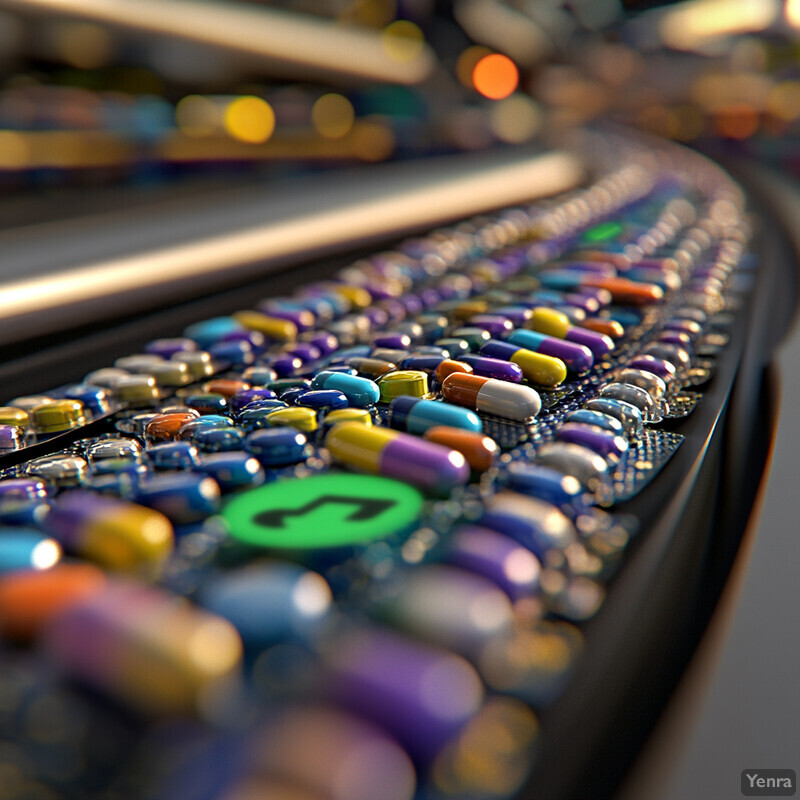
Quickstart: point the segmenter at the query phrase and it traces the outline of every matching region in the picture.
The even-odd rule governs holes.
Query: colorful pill
[[[161,396],[155,380],[152,376],[144,374],[126,375],[117,382],[114,388],[116,398],[130,408],[154,405]]]
[[[332,390],[322,389],[305,391],[296,401],[297,406],[309,408],[322,411],[329,411],[348,408],[349,404],[347,397],[341,392],[337,390]]]
[[[617,462],[628,450],[628,444],[626,439],[598,426],[575,422],[568,422],[559,426],[556,432],[556,438],[561,441],[574,443],[591,449],[613,463]]]
[[[0,480],[0,504],[9,501],[40,500],[46,499],[48,494],[45,481],[35,478],[8,478]]]
[[[0,575],[9,572],[28,569],[45,570],[55,565],[61,559],[61,548],[58,542],[38,530],[18,527],[0,528]]]
[[[228,408],[228,399],[222,395],[217,393],[202,393],[184,397],[183,401],[186,406],[202,415],[205,414],[224,414]]]
[[[458,359],[463,355],[470,353],[470,344],[465,338],[449,337],[437,339],[433,344],[439,346],[447,352],[449,358],[454,359]]]
[[[273,411],[283,408],[288,408],[287,404],[279,400],[265,400],[252,404],[243,410],[237,417],[237,425],[248,433],[252,432],[258,429],[269,427],[269,422],[267,418]]]
[[[380,400],[384,403],[389,403],[395,398],[402,396],[418,398],[424,398],[430,396],[427,373],[422,371],[405,369],[392,372],[383,376],[377,381],[380,391]]]
[[[210,693],[222,691],[236,676],[241,662],[242,644],[237,632],[229,622],[191,605],[179,596],[139,584],[115,582],[72,603],[60,613],[53,616],[43,635],[45,649],[54,662],[68,673],[140,711],[152,714],[199,713],[201,703]]]
[[[616,435],[624,435],[625,429],[620,420],[609,414],[583,408],[568,413],[564,421],[596,426],[608,431]]]
[[[570,327],[569,319],[563,314],[552,309],[542,307],[538,307],[533,309],[529,325],[533,330],[558,338],[564,339]]]
[[[514,330],[514,326],[509,318],[496,314],[482,314],[473,316],[469,320],[470,326],[481,328],[489,332],[492,338],[499,338],[504,337]]]
[[[217,317],[190,325],[183,332],[183,336],[194,341],[204,351],[210,346],[222,339],[224,335],[233,331],[239,331],[245,327],[233,317]]]
[[[437,382],[441,385],[448,376],[453,373],[472,374],[473,370],[471,366],[465,362],[451,359],[444,359],[437,367],[434,374]]]
[[[647,371],[658,376],[667,384],[675,378],[676,372],[675,366],[667,360],[657,358],[651,355],[640,355],[627,362],[628,367]]]
[[[241,375],[242,379],[248,383],[253,387],[263,388],[268,383],[277,379],[276,372],[266,365],[254,365],[246,368]]]
[[[577,536],[574,526],[568,517],[555,506],[536,498],[509,491],[502,491],[489,498],[479,524],[511,537],[530,550],[540,559],[544,557],[548,550],[555,548],[562,549],[576,540]]]
[[[442,425],[478,433],[482,432],[482,423],[479,417],[471,411],[448,403],[405,396],[398,396],[391,401],[389,409],[389,424],[395,429],[407,431],[413,434],[424,434],[429,428]]]
[[[526,379],[533,383],[547,387],[555,387],[562,383],[567,375],[566,365],[559,359],[533,352],[513,344],[492,340],[481,348],[481,355],[502,359],[515,363],[521,368]]]
[[[30,420],[28,412],[21,408],[10,406],[0,407],[0,424],[13,426],[25,431],[30,427]]]
[[[456,485],[465,484],[469,479],[469,467],[462,453],[420,439],[412,435],[381,427],[369,427],[357,422],[342,422],[333,427],[326,436],[325,443],[334,459],[350,467],[399,479],[433,492],[447,493]]]
[[[41,630],[53,616],[64,611],[75,602],[99,590],[107,584],[106,575],[98,568],[88,564],[72,563],[60,563],[44,571],[31,569],[0,575],[0,631],[2,635],[16,641],[26,642],[36,638]]]
[[[452,330],[450,335],[458,339],[462,339],[467,341],[472,352],[476,352],[487,342],[491,339],[491,334],[486,330],[482,328],[472,327],[464,327]]]
[[[265,479],[265,474],[257,458],[243,451],[233,451],[205,454],[199,459],[197,464],[193,465],[196,470],[210,476],[217,482],[223,492],[230,491],[245,487],[255,487],[261,485]]]
[[[291,342],[295,341],[298,331],[296,324],[290,320],[251,310],[246,310],[233,313],[233,318],[240,327],[260,332],[269,340],[284,342]],[[202,342],[199,343],[204,346]]]
[[[44,524],[45,529],[67,549],[110,569],[129,570],[161,564],[171,553],[174,545],[173,527],[168,519],[157,511],[125,501],[104,497],[88,491],[77,490],[61,494],[53,504]]]
[[[76,428],[86,424],[86,418],[82,403],[77,400],[63,399],[35,407],[29,411],[33,427],[36,432],[41,434],[56,433]]]
[[[27,475],[40,478],[59,488],[81,485],[88,477],[88,462],[80,456],[54,455],[34,459],[28,462],[25,469]]]
[[[307,439],[302,433],[291,427],[279,427],[258,430],[254,431],[247,436],[244,443],[244,449],[256,457],[262,465],[269,467],[287,466],[305,460],[307,453]]]
[[[570,475],[566,475],[562,472],[542,465],[520,462],[512,462],[508,467],[508,485],[515,491],[544,501],[562,509],[573,509],[581,506],[584,491],[578,479]]]
[[[541,409],[541,400],[538,393],[530,387],[464,373],[453,373],[446,378],[442,385],[443,396],[450,402],[485,413],[513,420],[525,420],[538,415]]]
[[[435,426],[426,430],[423,436],[426,440],[458,451],[463,455],[473,472],[483,472],[490,468],[499,454],[499,447],[491,437],[475,432],[447,426]]]
[[[608,290],[612,296],[613,302],[625,305],[646,305],[661,301],[664,297],[664,290],[659,286],[649,283],[643,283],[619,277],[598,277],[589,275],[581,279],[582,284]]]
[[[399,365],[402,369],[422,371],[428,373],[435,373],[440,364],[445,360],[445,356],[430,354],[416,354],[407,358]]]
[[[377,403],[380,398],[380,389],[376,383],[366,378],[342,374],[329,371],[321,371],[311,381],[311,387],[315,389],[334,389],[342,392],[353,406],[363,408]]]
[[[205,383],[202,388],[204,392],[219,394],[227,398],[231,398],[240,392],[247,390],[251,388],[250,384],[243,380],[218,378]]]
[[[178,432],[177,437],[178,440],[190,439],[194,432],[202,428],[209,427],[215,427],[232,426],[233,422],[231,418],[225,415],[213,414],[207,414],[189,420],[182,425]]]
[[[148,441],[152,443],[177,439],[179,431],[188,422],[195,419],[199,416],[197,412],[193,410],[188,409],[184,412],[164,414],[159,414],[149,421],[145,429],[145,435]]]
[[[195,381],[213,375],[216,369],[210,353],[203,351],[193,352],[187,351],[174,354],[169,360],[184,364]]]
[[[678,369],[687,369],[691,364],[691,357],[688,351],[684,347],[664,342],[659,342],[648,345],[643,349],[642,354],[649,355],[666,360],[673,364]]]
[[[136,502],[160,512],[176,525],[185,524],[203,519],[219,510],[220,490],[215,481],[208,476],[191,472],[156,475],[141,482],[134,491],[134,498]]]
[[[211,612],[228,620],[238,631],[246,647],[262,648],[281,641],[297,637],[309,637],[316,631],[328,612],[332,602],[331,590],[323,577],[298,565],[275,561],[259,563],[214,576],[204,583],[199,594],[199,603]]]
[[[638,386],[632,384],[615,382],[601,387],[599,393],[599,397],[621,400],[637,407],[642,414],[644,420],[650,419],[656,412],[657,410],[656,402],[646,390]]]
[[[612,339],[618,339],[624,336],[625,330],[623,326],[616,320],[597,317],[592,317],[585,320],[580,324],[587,329],[605,335]]]
[[[519,329],[514,331],[508,338],[509,342],[539,353],[560,359],[572,370],[579,373],[590,369],[594,364],[594,357],[592,351],[587,347],[530,330]]]
[[[13,452],[22,448],[25,440],[25,434],[22,428],[12,425],[0,425],[0,454]]]
[[[146,345],[145,350],[146,353],[158,355],[165,359],[169,359],[176,353],[197,351],[197,343],[193,340],[187,337],[177,337],[175,338],[162,338],[153,340]]]
[[[245,434],[239,428],[228,425],[209,425],[197,427],[189,437],[189,442],[202,452],[207,453],[236,451],[242,449]]]
[[[541,466],[548,467],[575,478],[592,493],[599,493],[603,491],[608,479],[609,470],[607,462],[602,457],[592,450],[577,444],[564,442],[552,442],[540,447],[536,454],[536,463]]]
[[[348,360],[347,364],[355,369],[360,376],[375,379],[396,369],[397,365],[391,362],[380,359],[365,357],[353,357]]]
[[[153,377],[159,387],[173,388],[184,386],[193,381],[193,376],[189,370],[187,364],[177,361],[166,361],[154,365],[147,370],[147,374]]]
[[[502,381],[514,383],[520,383],[523,378],[523,370],[518,364],[499,358],[494,358],[483,355],[463,355],[459,363],[465,364],[477,375]]]
[[[148,448],[147,453],[148,459],[154,468],[158,470],[191,469],[195,467],[199,460],[199,452],[194,445],[186,441],[176,441],[157,444]]]
[[[541,569],[539,562],[532,552],[512,539],[488,528],[475,525],[466,525],[455,529],[448,538],[444,558],[448,563],[483,576],[491,581],[514,600],[533,594],[537,587]]]
[[[360,423],[369,426],[373,425],[371,413],[365,409],[345,408],[347,409],[337,409],[326,414],[323,420],[323,426],[327,429],[340,422],[351,421]]]
[[[640,437],[642,430],[642,413],[636,406],[622,400],[605,397],[606,398],[594,398],[586,402],[584,408],[593,412],[598,412],[612,417],[618,420],[623,427],[626,435],[632,438]]]
[[[266,418],[266,424],[272,427],[288,426],[300,431],[308,433],[316,431],[318,426],[316,410],[311,408],[298,407],[278,409],[270,413]]]
[[[108,412],[111,408],[110,399],[110,392],[103,388],[86,384],[72,384],[61,391],[63,397],[69,400],[79,401],[82,405],[84,411],[87,415],[95,417],[100,416]]]

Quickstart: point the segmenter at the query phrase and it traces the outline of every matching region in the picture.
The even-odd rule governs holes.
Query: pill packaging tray
[[[452,224],[351,263],[331,279],[303,286],[290,296],[255,298],[251,308],[196,323],[177,336],[141,342],[141,352],[91,370],[83,382],[8,400],[0,411],[0,656],[0,798],[326,799],[501,798],[536,795],[538,778],[553,770],[552,741],[574,693],[570,682],[595,655],[587,630],[610,613],[603,602],[653,522],[632,511],[682,445],[685,427],[724,377],[716,374],[747,301],[755,268],[742,192],[721,169],[696,153],[614,132],[584,134],[580,146],[593,176],[586,186],[560,196]],[[558,753],[558,773],[569,772],[572,753]]]

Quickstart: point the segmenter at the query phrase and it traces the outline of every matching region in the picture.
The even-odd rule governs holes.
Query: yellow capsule
[[[148,373],[154,377],[158,386],[165,387],[178,387],[183,386],[191,382],[193,378],[186,363],[175,361],[165,361],[149,368]]]
[[[287,426],[292,427],[303,432],[312,432],[316,431],[318,426],[317,421],[316,412],[313,408],[299,407],[290,407],[292,408],[279,409],[268,415],[266,419],[269,425],[274,427],[283,426]]]
[[[74,429],[87,423],[82,403],[77,400],[68,400],[64,399],[34,407],[31,411],[31,417],[34,428],[38,433],[54,433]]]
[[[380,391],[380,402],[389,403],[393,398],[403,395],[421,398],[430,397],[427,376],[426,372],[415,370],[398,370],[384,375],[377,380]]]
[[[324,421],[326,425],[331,426],[338,423],[347,421],[358,422],[370,427],[373,424],[370,412],[366,409],[352,408],[335,409],[328,413],[325,417]]]
[[[46,396],[26,396],[12,399],[13,400],[8,401],[8,406],[21,409],[29,414],[35,407],[55,402],[53,398]]]
[[[398,437],[398,432],[387,428],[367,426],[357,422],[343,422],[333,427],[326,436],[325,442],[326,446],[335,460],[364,471],[373,472],[378,472],[380,468],[380,462],[384,449]]]
[[[23,431],[27,430],[30,425],[30,418],[28,412],[21,408],[10,406],[0,407],[0,425],[9,425],[19,428]]]
[[[565,363],[557,358],[541,354],[522,348],[509,359],[522,369],[524,377],[530,382],[547,387],[556,387],[566,379],[567,369]]]
[[[117,399],[130,406],[146,406],[159,399],[160,395],[155,380],[151,375],[137,374],[120,379],[115,388]]]
[[[333,287],[337,294],[343,297],[350,302],[352,309],[357,310],[362,310],[369,307],[372,303],[372,298],[369,292],[364,288],[352,285],[338,285]]]
[[[182,352],[173,354],[171,361],[185,365],[192,378],[196,380],[213,375],[215,370],[212,358],[208,352],[202,351],[194,351],[190,352]]]
[[[269,316],[263,313],[252,310],[243,310],[232,314],[235,320],[248,329],[260,332],[269,339],[283,342],[294,341],[297,336],[297,326],[291,321]]]
[[[470,317],[487,313],[489,305],[486,301],[478,300],[469,300],[461,303],[454,309],[453,314],[456,319],[463,320],[468,320]]]
[[[541,307],[534,309],[532,317],[527,326],[535,331],[561,339],[565,338],[570,327],[570,322],[567,316],[553,309]]]

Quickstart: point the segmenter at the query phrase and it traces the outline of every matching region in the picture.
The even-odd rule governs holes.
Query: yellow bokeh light
[[[494,53],[484,57],[475,65],[472,75],[472,81],[475,89],[487,98],[498,100],[509,97],[516,90],[519,79],[519,74],[516,66],[512,60],[506,56],[498,53]]]
[[[497,138],[508,143],[517,144],[530,140],[541,128],[542,116],[538,106],[531,98],[521,94],[517,94],[500,101],[492,106],[490,113],[490,122],[491,130]]]
[[[196,137],[207,136],[219,130],[221,123],[220,111],[217,106],[210,98],[198,95],[188,95],[178,102],[175,109],[175,122],[181,132],[187,135]]]
[[[788,122],[800,118],[800,81],[783,81],[772,88],[767,96],[766,107],[769,113],[775,117]]]
[[[16,170],[25,168],[29,165],[31,156],[30,147],[25,135],[14,131],[0,131],[0,169]]]
[[[253,96],[245,96],[234,99],[226,108],[224,114],[224,128],[230,136],[240,141],[257,144],[267,141],[275,130],[275,115],[270,105],[263,99]]]
[[[406,62],[411,61],[418,57],[424,48],[424,35],[421,29],[414,23],[408,20],[397,20],[386,27],[381,33],[381,44],[388,57],[397,62]]]
[[[337,93],[327,93],[316,100],[311,111],[312,123],[319,134],[326,138],[333,139],[343,138],[352,128],[355,118],[353,106],[347,98]]]

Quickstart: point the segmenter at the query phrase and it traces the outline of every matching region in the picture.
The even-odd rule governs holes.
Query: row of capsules
[[[438,417],[426,430],[421,377],[382,357],[418,334],[402,324],[419,325],[438,350],[409,352],[405,357],[439,359],[431,374],[448,382],[440,365],[483,347],[484,333],[457,333],[484,310],[463,306],[491,289],[494,269],[508,286],[514,266],[513,239],[519,238],[528,259],[557,256],[581,229],[616,212],[647,192],[626,171],[543,212],[533,208],[443,231],[348,270],[344,281],[309,288],[288,301],[266,300],[258,309],[194,325],[182,339],[152,341],[144,353],[88,375],[86,383],[131,409],[118,423],[119,435],[78,442],[72,449],[28,464],[21,475],[0,480],[3,541],[28,533],[36,544],[6,559],[0,585],[0,617],[5,635],[21,641],[38,639],[60,667],[138,709],[164,715],[192,709],[216,720],[222,704],[237,707],[229,692],[245,651],[274,680],[274,663],[293,654],[286,641],[320,641],[320,621],[334,617],[327,581],[313,570],[276,560],[224,571],[220,577],[264,610],[254,629],[206,609],[214,582],[189,592],[197,603],[188,604],[153,583],[188,577],[182,566],[213,557],[215,538],[206,518],[218,509],[221,494],[256,486],[268,476],[292,476],[323,468],[325,451],[312,447],[320,428],[336,461],[352,466],[346,435],[366,436],[381,458],[358,466],[390,475],[402,465],[384,454],[398,442],[419,455],[417,466],[398,475],[435,497],[467,483],[471,467],[478,474],[496,453],[468,415]],[[260,723],[233,775],[221,778],[220,797],[250,785],[278,794],[280,788],[328,797],[410,797],[420,776],[422,793],[507,797],[521,783],[537,722],[526,706],[484,691],[482,683],[537,704],[555,696],[578,649],[578,632],[537,610],[541,563],[553,548],[577,550],[574,523],[558,507],[512,489],[523,513],[502,518],[503,504],[486,502],[475,524],[450,531],[448,555],[399,575],[372,599],[382,618],[415,638],[376,625],[328,624],[341,646],[320,645],[316,656],[340,687],[335,708],[324,702],[289,703]],[[462,454],[435,441],[436,428],[451,438],[477,432],[482,446]],[[403,550],[408,563],[424,560],[433,538],[421,528]],[[381,380],[372,380],[345,363],[360,358],[392,364]],[[560,235],[531,244],[524,239],[545,217],[562,225]],[[489,377],[526,396],[534,411],[536,390],[512,379]],[[484,262],[467,275],[452,272],[479,256]],[[483,394],[479,410],[497,414],[497,401]],[[376,773],[365,761],[364,747],[386,766]],[[513,529],[532,510],[537,530]],[[436,466],[443,452],[456,469],[445,475]],[[518,744],[506,751],[496,739],[498,729]],[[59,561],[61,549],[85,562]],[[432,447],[414,448],[422,432]],[[452,375],[485,375],[459,367]],[[132,572],[137,581],[119,579],[119,572]],[[490,262],[485,258],[498,248],[506,251]],[[10,407],[19,410],[31,399],[21,398]],[[517,360],[494,359],[522,369]]]

